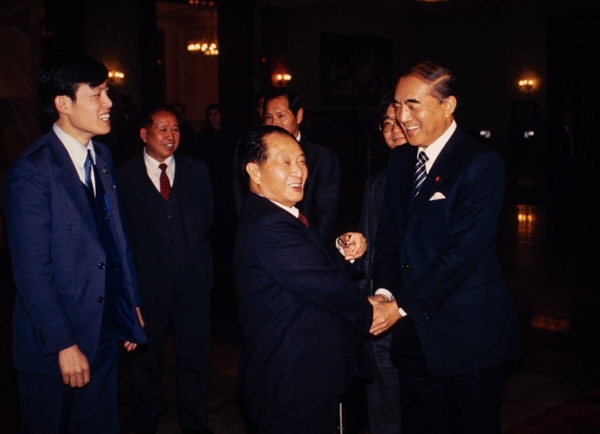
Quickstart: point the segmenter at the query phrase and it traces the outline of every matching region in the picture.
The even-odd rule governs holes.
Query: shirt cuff
[[[388,299],[390,302],[395,299],[394,298],[393,294],[388,290],[384,288],[380,288],[376,290],[374,294],[377,295],[385,295]],[[401,318],[407,316],[407,314],[400,306],[399,308],[399,313]]]

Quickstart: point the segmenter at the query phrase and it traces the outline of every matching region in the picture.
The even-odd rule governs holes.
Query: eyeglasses
[[[392,131],[394,125],[397,125],[396,120],[386,118],[382,120],[379,124],[379,128],[383,133],[387,133]]]

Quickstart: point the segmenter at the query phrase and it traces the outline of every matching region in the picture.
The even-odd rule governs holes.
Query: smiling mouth
[[[105,122],[110,120],[110,113],[107,113],[100,115],[100,119]]]

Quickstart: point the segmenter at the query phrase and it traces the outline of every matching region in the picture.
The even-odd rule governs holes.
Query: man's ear
[[[444,106],[445,116],[446,118],[451,116],[454,112],[456,108],[457,104],[457,99],[453,96],[452,95],[450,96],[444,100]]]
[[[58,110],[59,115],[60,113],[68,115],[70,114],[72,105],[72,101],[71,98],[66,95],[59,95],[55,97],[54,102],[57,112]]]
[[[298,125],[302,122],[303,118],[303,109],[301,108],[300,107],[296,115],[297,123]]]
[[[141,140],[145,143],[147,143],[147,130],[144,128],[140,128],[140,130],[139,132]]]
[[[259,185],[261,180],[261,173],[260,168],[257,164],[253,162],[249,162],[246,166],[246,171],[249,175],[250,179],[254,184]]]

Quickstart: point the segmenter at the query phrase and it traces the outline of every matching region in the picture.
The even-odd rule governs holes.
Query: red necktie
[[[160,183],[160,192],[164,200],[168,200],[169,194],[170,196],[171,187],[170,182],[168,176],[166,172],[167,166],[165,163],[161,163],[159,166],[160,170],[161,168]]]
[[[309,225],[307,220],[305,216],[301,213],[299,213],[298,218],[308,229],[309,227]]]

